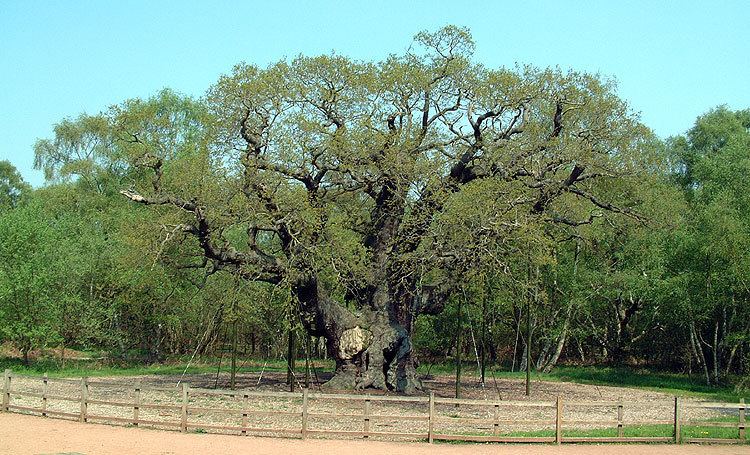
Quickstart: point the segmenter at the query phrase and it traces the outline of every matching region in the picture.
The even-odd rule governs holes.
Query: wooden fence
[[[300,437],[402,438],[432,442],[439,440],[489,442],[580,443],[584,442],[731,443],[746,443],[744,399],[737,403],[707,402],[685,402],[676,396],[664,420],[624,419],[625,408],[648,407],[654,403],[614,401],[565,401],[560,397],[553,401],[499,401],[460,399],[437,397],[432,393],[424,397],[312,393],[306,389],[299,393],[195,388],[183,383],[178,387],[144,387],[140,380],[127,384],[94,380],[17,375],[6,369],[3,380],[2,410],[89,422],[98,422],[191,431]],[[708,438],[682,437],[686,426],[737,429],[737,438]],[[660,425],[667,428],[671,435],[657,436],[625,436],[626,426]],[[683,414],[691,409],[723,410],[724,421],[712,421],[687,418]],[[595,409],[596,419],[566,418],[566,410]],[[615,436],[580,436],[581,425],[591,429],[610,428]],[[129,399],[103,399],[90,393],[92,387],[106,388],[106,398],[124,396]],[[324,428],[318,423],[332,421],[345,424],[343,428]],[[59,394],[51,390],[50,382],[62,385]],[[461,424],[468,425],[480,432],[457,429]],[[457,411],[471,409],[474,414],[467,417]],[[215,420],[205,422],[196,419],[213,415]],[[390,422],[394,429],[377,425],[383,421]],[[18,389],[17,384],[25,388],[38,387],[35,392]],[[327,408],[318,411],[316,403],[327,403]],[[727,416],[736,412],[737,420],[727,421]],[[94,407],[106,407],[110,411],[96,412]],[[580,435],[566,436],[566,430]],[[612,419],[604,418],[611,411]],[[376,405],[382,412],[374,412]],[[217,401],[224,406],[212,405]]]

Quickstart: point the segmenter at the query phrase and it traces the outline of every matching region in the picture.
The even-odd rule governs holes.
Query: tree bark
[[[717,385],[720,381],[720,377],[719,373],[720,369],[719,360],[720,362],[719,352],[720,348],[719,341],[719,322],[718,319],[715,323],[712,349],[714,381]]]
[[[568,332],[572,313],[572,304],[569,304],[565,320],[564,321],[562,331],[558,339],[557,345],[553,355],[546,363],[543,369],[544,373],[549,373],[556,364],[560,357],[567,339]]]
[[[696,359],[703,369],[707,385],[711,385],[711,380],[708,368],[703,351],[696,334],[695,324],[691,321],[689,329],[690,333],[691,348]]]

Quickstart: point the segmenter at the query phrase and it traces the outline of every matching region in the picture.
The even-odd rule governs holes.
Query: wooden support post
[[[9,412],[9,409],[11,393],[10,386],[11,388],[11,378],[12,374],[10,369],[6,369],[4,372],[3,389],[2,408],[5,412]]]
[[[244,395],[243,396],[243,400],[242,423],[242,427],[241,434],[243,435],[247,435],[247,431],[246,429],[248,425],[248,395],[246,394]]]
[[[499,405],[495,403],[494,408],[494,414],[493,431],[493,435],[496,435],[495,436],[499,435]]]
[[[556,409],[555,438],[555,442],[560,445],[562,441],[562,430],[563,408],[563,403],[562,399],[558,394],[556,401]]]
[[[48,374],[44,372],[43,378],[42,401],[42,416],[47,416],[47,408],[48,402],[47,404],[48,386],[49,388],[48,379]]]
[[[617,410],[617,436],[621,438],[624,437],[623,422],[623,415],[624,411],[623,406],[623,399],[621,396],[618,401]]]
[[[739,422],[738,427],[739,431],[738,436],[741,441],[746,441],[745,416],[746,408],[744,407],[745,402],[744,398],[740,398],[740,404],[744,406],[741,406],[738,411]]]
[[[370,429],[371,402],[369,398],[366,398],[364,402],[364,434],[363,436],[365,439],[369,437]]]
[[[79,422],[86,422],[87,420],[88,391],[88,378],[82,376],[80,383],[81,388],[80,393],[80,409]]]
[[[236,380],[236,371],[237,367],[236,363],[237,357],[237,321],[236,316],[233,316],[235,319],[232,324],[232,342],[231,351],[230,382],[230,386],[231,390],[235,390]]]
[[[434,427],[435,413],[435,409],[434,392],[430,390],[429,399],[429,404],[428,427],[428,442],[433,444]]]
[[[304,387],[302,394],[302,414],[301,433],[301,437],[305,440],[307,436],[308,414],[308,389]]]
[[[138,426],[139,422],[139,417],[141,402],[141,396],[142,380],[139,379],[134,390],[134,397],[133,418],[133,422],[134,426]]]
[[[294,330],[290,327],[288,334],[287,367],[287,383],[290,387],[289,391],[294,393],[295,381],[295,359],[296,355],[295,344],[295,337]]]
[[[181,417],[181,430],[183,433],[187,432],[188,401],[189,391],[189,386],[183,382],[182,385],[182,394]]]
[[[674,444],[681,444],[681,412],[680,401],[679,397],[675,396],[674,401]]]

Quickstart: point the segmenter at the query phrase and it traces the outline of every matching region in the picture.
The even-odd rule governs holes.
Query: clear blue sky
[[[750,107],[750,1],[540,1],[536,2],[502,1],[298,1],[171,2],[167,1],[46,1],[0,0],[0,159],[9,159],[34,186],[43,183],[42,174],[32,169],[34,141],[51,135],[53,124],[66,116],[97,112],[131,97],[146,97],[165,86],[196,97],[236,63],[242,60],[262,65],[299,54],[337,53],[360,59],[380,59],[389,53],[405,51],[416,32],[452,24],[470,27],[477,43],[477,59],[489,66],[509,66],[517,62],[584,70],[617,77],[620,94],[662,138],[688,129],[698,115],[721,103],[736,109]]]

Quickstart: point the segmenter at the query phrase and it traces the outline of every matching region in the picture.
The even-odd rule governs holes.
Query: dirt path
[[[199,434],[189,434],[81,423],[14,414],[0,413],[0,454],[32,455],[113,455],[117,454],[160,455],[202,454],[215,455],[246,453],[275,455],[284,454],[304,455],[321,454],[333,455],[357,453],[397,455],[483,454],[546,455],[632,455],[636,454],[671,455],[749,455],[750,447],[729,446],[609,445],[567,445],[563,446],[539,445],[460,445],[413,443],[398,443],[367,441],[320,440],[301,440],[262,438]]]

